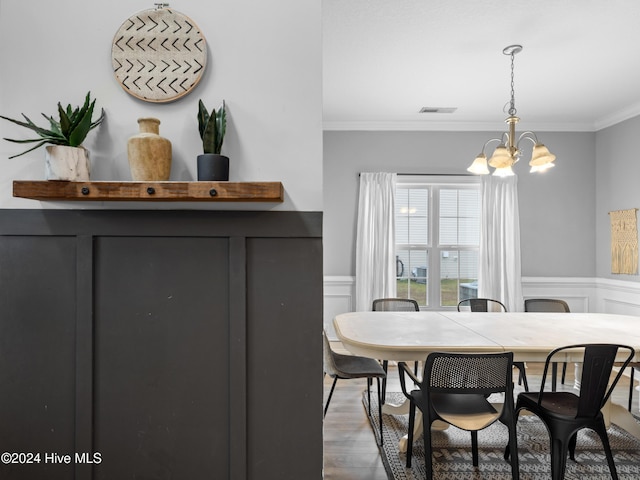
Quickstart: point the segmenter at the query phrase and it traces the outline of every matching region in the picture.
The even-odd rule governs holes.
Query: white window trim
[[[440,278],[440,264],[439,259],[442,251],[450,250],[454,247],[458,250],[465,250],[464,246],[439,245],[439,239],[435,239],[436,231],[434,225],[439,219],[439,197],[433,193],[438,191],[439,187],[454,186],[463,186],[480,185],[480,177],[473,175],[398,175],[396,185],[405,188],[429,186],[434,188],[429,188],[429,236],[430,244],[427,245],[428,255],[428,289],[427,296],[430,305],[420,307],[426,310],[449,310],[457,308],[440,306],[440,288],[439,281],[429,281]],[[469,250],[477,250],[477,247],[470,247]]]

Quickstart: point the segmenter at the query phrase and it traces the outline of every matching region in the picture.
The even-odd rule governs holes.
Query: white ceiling
[[[492,130],[503,129],[510,95],[510,57],[502,54],[503,47],[513,44],[523,45],[523,51],[515,56],[515,94],[517,114],[521,119],[517,130],[594,131],[640,114],[640,0],[323,0],[323,117],[325,129]],[[417,113],[423,107],[458,107],[454,113]]]

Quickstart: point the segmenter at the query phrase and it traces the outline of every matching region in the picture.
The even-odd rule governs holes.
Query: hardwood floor
[[[386,480],[387,476],[365,411],[361,400],[363,391],[366,387],[366,380],[339,380],[324,421],[324,478],[334,480]],[[629,378],[623,375],[613,395],[613,400],[626,407],[628,399]],[[527,364],[527,371],[530,389],[536,391],[540,384],[541,364]],[[396,366],[390,365],[388,377],[388,391],[400,391]],[[573,386],[573,372],[570,364],[567,374],[567,380],[564,386],[558,387],[569,389]],[[325,403],[333,380],[327,375],[324,380]],[[637,415],[639,394],[635,390],[632,411]],[[332,343],[332,348],[340,352],[345,352],[341,345]],[[371,391],[375,396],[375,382]]]

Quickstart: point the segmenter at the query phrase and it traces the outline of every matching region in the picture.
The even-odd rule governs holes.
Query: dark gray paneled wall
[[[638,137],[640,130],[640,117],[636,117],[602,130],[596,133],[597,159],[596,224],[597,257],[596,268],[598,277],[638,282],[640,279],[639,275],[615,275],[611,273],[610,238],[610,227],[608,211],[640,208],[640,161],[638,151]]]
[[[362,171],[382,171],[418,173],[466,173],[466,168],[480,151],[485,141],[496,136],[498,132],[324,131],[324,275],[355,275],[355,245],[358,191],[358,173]],[[536,132],[540,138],[557,156],[557,166],[544,175],[528,174],[528,159],[518,165],[522,250],[522,275],[527,276],[542,276],[593,277],[595,273],[595,221],[594,214],[596,190],[595,161],[595,133],[554,133]],[[524,146],[528,158],[530,146],[528,141]]]
[[[244,480],[322,479],[322,214],[317,212],[261,212],[49,210],[0,210],[0,385],[0,444],[3,452],[40,453],[40,463],[0,463],[1,479],[27,479],[206,478]],[[44,454],[71,455],[70,463],[52,463]],[[75,453],[91,460],[99,453],[100,463],[76,463]]]

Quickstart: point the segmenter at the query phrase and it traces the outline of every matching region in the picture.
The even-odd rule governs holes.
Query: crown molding
[[[640,103],[636,103],[628,106],[628,107],[613,114],[600,119],[595,122],[596,131],[604,129],[622,122],[640,115]]]
[[[505,122],[457,122],[453,121],[441,122],[401,120],[397,121],[323,121],[323,131],[484,131],[505,131]],[[527,130],[553,132],[591,132],[596,131],[596,126],[592,123],[544,123],[527,123]]]

